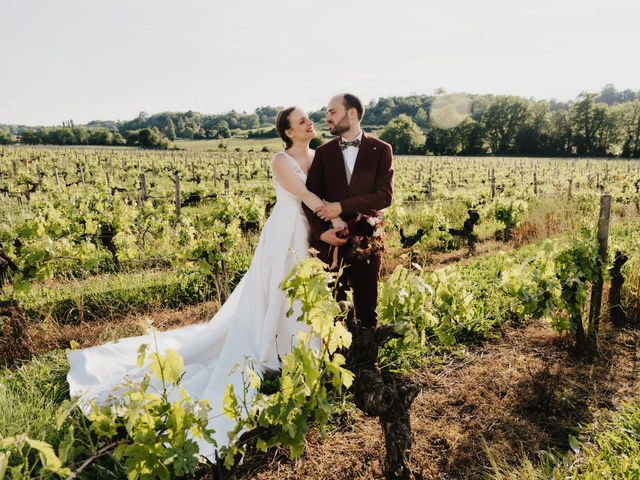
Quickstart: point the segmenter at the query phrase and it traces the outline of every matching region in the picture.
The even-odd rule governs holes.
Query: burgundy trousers
[[[356,318],[360,320],[362,326],[369,328],[376,327],[377,323],[377,317],[376,310],[378,294],[378,281],[381,261],[379,254],[365,260],[353,259],[344,259],[342,264],[346,263],[342,274],[338,279],[337,284],[337,300],[342,301],[347,299],[347,290],[351,288],[353,295],[353,299],[355,310]]]

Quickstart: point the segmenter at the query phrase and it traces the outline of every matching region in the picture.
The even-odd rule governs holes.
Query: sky
[[[431,94],[440,87],[449,92],[512,94],[529,98],[570,100],[584,90],[597,92],[609,82],[619,90],[640,90],[640,3],[636,0],[344,0],[335,3],[293,0],[0,0],[0,124],[59,125],[66,119],[81,124],[93,120],[129,120],[143,111],[150,113],[192,110],[210,114],[235,110],[249,112],[262,105],[299,105],[308,110],[320,109],[334,93],[350,91],[366,101],[392,95]]]

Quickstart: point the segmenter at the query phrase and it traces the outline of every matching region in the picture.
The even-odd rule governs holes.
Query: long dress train
[[[278,287],[280,283],[297,262],[308,255],[308,224],[299,199],[287,191],[274,179],[276,203],[262,230],[250,267],[231,295],[210,321],[163,332],[155,332],[155,338],[150,334],[126,338],[99,346],[70,351],[67,355],[70,367],[67,377],[71,396],[81,396],[81,409],[88,414],[90,400],[95,399],[99,403],[126,377],[140,379],[143,373],[137,366],[137,350],[142,343],[149,343],[149,351],[154,350],[156,342],[160,353],[169,347],[177,350],[184,359],[185,366],[182,384],[192,398],[198,400],[208,399],[211,404],[209,427],[215,430],[214,437],[219,447],[228,443],[227,434],[235,424],[221,413],[223,395],[227,384],[232,383],[237,393],[242,391],[241,371],[228,375],[235,364],[244,364],[249,357],[257,370],[279,370],[279,357],[290,351],[296,340],[297,332],[308,327],[295,321],[300,311],[294,304],[294,316],[285,316],[289,306],[284,294]],[[215,448],[205,441],[198,441],[200,454],[213,460]],[[304,183],[306,176],[294,159],[287,155],[296,173]]]

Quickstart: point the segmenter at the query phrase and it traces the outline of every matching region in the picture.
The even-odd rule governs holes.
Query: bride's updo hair
[[[289,118],[290,114],[298,107],[292,106],[278,112],[276,119],[276,131],[280,137],[284,142],[287,150],[289,149],[293,144],[291,139],[286,135],[285,131],[291,127]]]

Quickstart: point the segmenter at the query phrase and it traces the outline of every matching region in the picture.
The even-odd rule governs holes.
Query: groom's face
[[[329,127],[330,133],[333,135],[341,135],[350,130],[351,126],[347,110],[346,110],[342,96],[338,96],[331,99],[327,107],[326,121]]]

